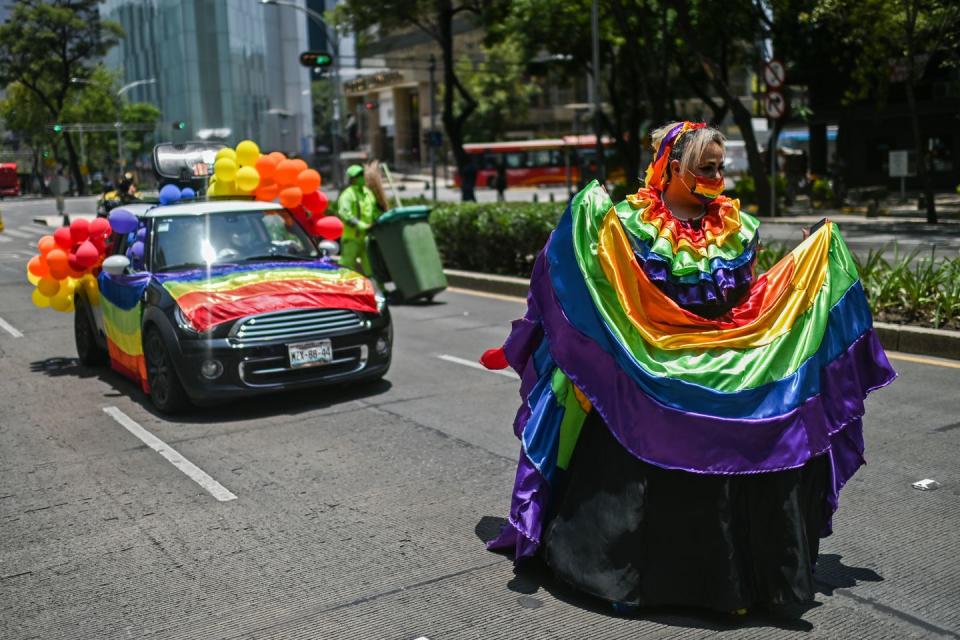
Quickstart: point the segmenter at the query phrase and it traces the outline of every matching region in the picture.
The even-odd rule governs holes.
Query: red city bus
[[[17,171],[17,167],[16,163],[0,163],[0,197],[9,196],[20,196],[20,183]]]
[[[516,187],[567,184],[580,185],[581,174],[592,175],[596,173],[595,154],[595,135],[579,136],[565,136],[561,138],[482,143],[469,143],[464,145],[464,150],[473,157],[477,170],[476,186],[480,187],[495,188],[497,168],[501,161],[506,165],[507,187]],[[613,138],[603,137],[604,154],[608,164],[613,153]],[[453,178],[457,187],[461,186],[461,177],[458,172]]]

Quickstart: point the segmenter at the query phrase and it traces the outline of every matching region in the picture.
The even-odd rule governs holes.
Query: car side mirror
[[[123,275],[128,269],[130,265],[130,261],[125,255],[114,255],[108,257],[102,262],[102,269],[112,276],[116,276]]]
[[[323,240],[318,243],[318,247],[321,252],[324,256],[338,255],[340,248],[339,244],[335,241],[329,240]]]

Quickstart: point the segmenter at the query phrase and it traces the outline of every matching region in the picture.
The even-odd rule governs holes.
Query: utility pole
[[[593,97],[595,144],[595,148],[598,178],[602,186],[606,180],[605,161],[601,130],[601,103],[599,91],[599,15],[598,0],[593,0],[591,20],[592,30],[592,76],[591,80]]]
[[[430,113],[430,132],[428,138],[429,153],[431,168],[432,198],[435,203],[437,200],[437,176],[435,139],[435,102],[436,86],[435,79],[436,63],[435,56],[431,53],[429,68],[430,99],[429,103]]]

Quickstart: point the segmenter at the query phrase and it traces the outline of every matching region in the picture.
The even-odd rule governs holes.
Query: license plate
[[[288,351],[291,368],[295,368],[325,364],[333,360],[333,352],[331,340],[323,340],[291,344],[288,345]]]

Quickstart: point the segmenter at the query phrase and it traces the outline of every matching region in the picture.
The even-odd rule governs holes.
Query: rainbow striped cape
[[[141,335],[142,311],[141,298],[150,281],[151,275],[146,273],[112,276],[104,271],[98,275],[99,297],[111,368],[138,383],[145,393],[149,393],[149,388]]]
[[[757,276],[753,269],[758,243],[758,221],[739,211],[738,202],[720,197],[696,229],[670,216],[654,192],[645,190],[616,205],[595,181],[573,198],[533,268],[526,316],[516,321],[501,353],[521,377],[522,404],[513,427],[522,445],[508,524],[488,546],[513,550],[517,559],[536,553],[553,487],[568,465],[588,411],[596,410],[620,444],[638,459],[665,468],[703,474],[753,474],[801,467],[814,456],[828,455],[833,476],[824,506],[827,536],[841,487],[863,463],[862,419],[866,393],[890,383],[896,377],[873,330],[871,317],[852,257],[834,224],[828,221],[766,273]]]

